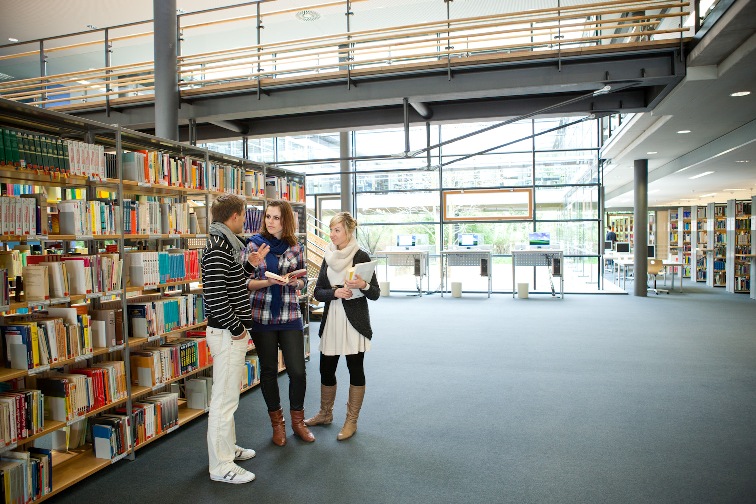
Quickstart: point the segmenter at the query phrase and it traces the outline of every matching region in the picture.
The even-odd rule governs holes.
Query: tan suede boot
[[[314,416],[304,421],[305,425],[310,426],[331,424],[333,420],[333,408],[335,400],[337,386],[327,386],[321,384],[321,400],[320,411]]]
[[[357,429],[357,422],[364,397],[365,391],[365,386],[356,386],[350,385],[346,419],[344,424],[337,436],[337,440],[344,440],[353,436]]]
[[[304,422],[304,410],[290,410],[291,419],[293,432],[304,441],[309,442],[315,442],[315,437],[307,427]]]
[[[283,446],[286,444],[286,440],[285,419],[284,419],[282,410],[280,407],[277,411],[268,411],[270,417],[273,430],[272,442],[278,446]]]

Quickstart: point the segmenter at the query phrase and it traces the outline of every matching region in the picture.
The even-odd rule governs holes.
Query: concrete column
[[[178,119],[179,97],[178,87],[177,48],[177,21],[176,0],[153,0],[154,22],[154,36],[155,116],[155,136],[173,140],[179,140]]]
[[[341,173],[340,177],[341,187],[341,210],[354,214],[352,192],[352,176],[350,172],[350,163],[349,159],[351,150],[349,140],[349,132],[340,132],[339,136],[340,144],[340,169]]]
[[[634,273],[635,277],[634,286],[634,296],[647,297],[647,275],[648,267],[647,263],[648,255],[647,247],[648,241],[648,159],[634,160],[634,216],[633,233]]]

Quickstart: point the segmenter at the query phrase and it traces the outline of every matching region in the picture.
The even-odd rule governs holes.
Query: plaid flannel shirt
[[[254,322],[268,325],[273,324],[281,324],[293,321],[302,317],[296,288],[292,286],[286,286],[270,285],[272,286],[254,291],[250,294],[252,313],[252,318]],[[297,244],[288,248],[279,258],[279,274],[284,275],[289,272],[306,267],[301,247]],[[282,289],[281,311],[276,319],[271,316],[270,306],[272,297],[271,289],[278,288]],[[264,261],[256,270],[252,278],[266,280],[265,273],[268,267]],[[249,253],[255,252],[259,247],[253,243],[249,243]],[[306,291],[307,277],[301,277],[305,284],[302,292]]]

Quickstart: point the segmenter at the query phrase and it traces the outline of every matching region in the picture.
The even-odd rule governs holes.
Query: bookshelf
[[[207,412],[196,394],[187,394],[188,383],[195,388],[210,375],[212,363],[202,336],[205,320],[198,261],[206,238],[207,210],[214,196],[230,192],[246,196],[251,212],[265,207],[269,182],[300,208],[300,226],[305,226],[304,176],[289,171],[266,171],[267,166],[131,131],[0,99],[0,180],[2,184],[0,248],[0,319],[3,348],[0,375],[0,458],[31,457],[35,470],[52,471],[52,486],[39,482],[22,500],[40,502],[123,458],[133,459],[137,450]],[[241,390],[249,390],[259,382],[259,369],[254,352],[249,354]],[[11,430],[20,414],[29,426],[22,433]],[[306,320],[305,345],[309,345],[309,324]],[[163,423],[156,425],[158,407]],[[91,392],[82,396],[72,390]]]
[[[726,287],[726,264],[727,260],[726,256],[727,242],[727,205],[719,203],[712,203],[707,206],[707,213],[708,217],[707,222],[710,248],[709,257],[707,264],[707,286],[714,287]]]
[[[751,237],[750,241],[751,245],[750,258],[750,279],[756,278],[756,252],[754,249],[754,245],[756,242],[756,216],[752,211],[750,222],[750,231]],[[750,282],[750,299],[756,299],[756,285],[752,282]],[[751,201],[751,209],[753,209],[756,204],[756,196],[752,196]]]
[[[634,217],[632,213],[611,213],[607,215],[606,221],[610,226],[614,226],[618,242],[630,242],[632,249],[634,246]],[[648,213],[648,245],[655,245],[657,241],[656,236],[657,227],[656,222],[657,217],[655,211],[651,210]]]
[[[709,243],[709,233],[707,219],[707,206],[692,206],[691,213],[693,217],[692,244],[692,248],[695,259],[695,282],[707,282],[707,270],[708,254],[711,250]]]
[[[695,239],[695,221],[691,218],[692,212],[691,207],[678,207],[669,210],[669,258],[682,264],[682,274],[684,278],[691,278],[692,251],[694,247]]]
[[[751,293],[751,282],[752,228],[751,224],[752,216],[752,200],[736,200],[727,201],[727,240],[726,255],[727,259],[726,272],[726,288],[729,293]]]

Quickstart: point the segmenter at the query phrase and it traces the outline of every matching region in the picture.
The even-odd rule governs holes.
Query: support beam
[[[178,121],[179,95],[178,84],[177,47],[177,21],[176,0],[153,0],[154,22],[154,65],[155,85],[154,96],[155,134],[159,137],[174,140],[179,140]]]
[[[634,181],[635,185],[634,196],[634,214],[633,229],[634,239],[633,243],[634,263],[634,295],[640,297],[647,297],[648,252],[647,248],[648,238],[648,159],[634,160]]]
[[[350,172],[350,163],[349,159],[351,150],[349,140],[349,132],[339,132],[340,148],[340,155],[341,159],[340,163],[341,201],[341,210],[354,214],[352,192],[352,176]]]
[[[223,128],[241,135],[245,135],[249,132],[249,128],[246,126],[238,125],[232,121],[222,120],[216,120],[214,121],[209,121],[209,125],[210,124]]]
[[[432,118],[433,114],[433,110],[426,104],[422,102],[409,100],[409,103],[413,108],[424,120],[428,120]]]

